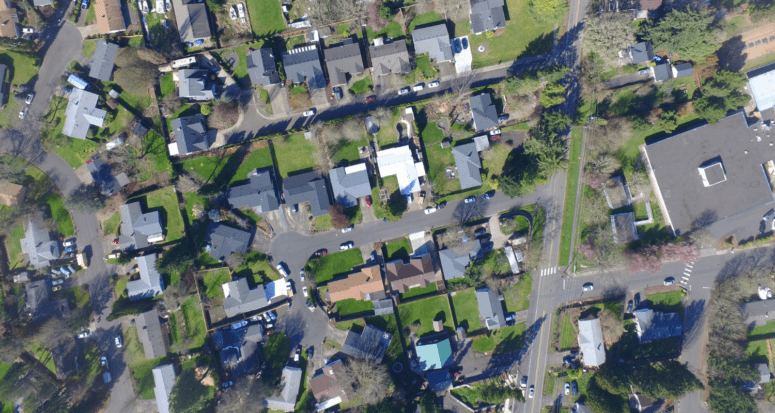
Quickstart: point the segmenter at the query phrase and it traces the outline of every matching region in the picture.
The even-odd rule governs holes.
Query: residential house
[[[479,131],[484,131],[497,128],[499,125],[497,111],[489,93],[483,93],[478,95],[472,96],[469,100],[470,104],[474,130]]]
[[[345,403],[350,401],[354,394],[346,376],[345,368],[341,360],[334,360],[325,365],[324,367],[316,372],[310,380],[310,388],[317,402],[317,410],[321,411],[334,406],[340,403]]]
[[[28,274],[29,273],[25,271],[15,275],[13,275],[13,282],[16,283],[23,283],[31,281]]]
[[[205,69],[178,69],[179,96],[181,98],[190,99],[194,101],[205,101],[214,99],[216,94],[216,85],[214,81],[210,80],[210,72]]]
[[[213,335],[213,344],[220,357],[223,368],[229,370],[232,376],[236,378],[247,374],[251,374],[260,368],[259,348],[263,339],[263,334],[262,327],[256,323],[249,326],[237,329],[217,330]]]
[[[759,363],[757,367],[757,369],[759,373],[759,383],[761,384],[765,384],[770,382],[772,374],[771,373],[769,369],[769,366],[765,363]]]
[[[14,184],[7,180],[0,180],[0,204],[12,207],[18,205],[25,200],[27,188],[21,185]]]
[[[482,186],[483,183],[481,175],[481,161],[475,144],[472,142],[466,144],[454,146],[452,152],[456,167],[458,177],[460,184],[461,190]]]
[[[120,32],[126,30],[126,25],[124,21],[121,0],[94,0],[94,9],[96,17],[97,25],[100,34],[106,34]]]
[[[327,83],[322,67],[319,54],[316,45],[306,45],[308,46],[298,47],[286,52],[282,53],[283,66],[287,77],[297,84],[307,83],[310,91],[325,88]]]
[[[23,37],[22,26],[19,20],[18,14],[15,8],[7,7],[5,9],[0,11],[0,37],[17,38]]]
[[[113,176],[110,165],[98,158],[86,165],[87,169],[95,183],[100,189],[101,194],[107,197],[111,196],[129,184],[129,179],[125,173],[121,173],[117,175]]]
[[[179,35],[182,43],[192,43],[198,40],[213,38],[210,28],[207,11],[205,3],[194,0],[173,0],[173,6]]]
[[[653,51],[652,44],[649,42],[642,42],[632,46],[627,49],[627,54],[629,55],[632,64],[639,64],[649,62],[654,59],[655,55]]]
[[[154,211],[143,213],[140,202],[133,202],[133,203],[122,205],[119,210],[121,221],[121,233],[119,237],[119,246],[123,250],[141,249],[164,239],[161,217],[158,211]]]
[[[271,48],[263,48],[261,49],[253,50],[247,53],[246,59],[248,74],[253,85],[258,85],[267,86],[280,83],[280,78],[276,66],[275,57]]]
[[[250,289],[245,277],[221,285],[224,293],[223,306],[225,312],[228,317],[232,317],[260,309],[280,300],[274,299],[284,299],[289,295],[290,283],[284,279],[269,282],[265,284],[257,286],[257,288]]]
[[[381,178],[395,175],[398,182],[400,193],[403,195],[409,195],[420,190],[420,182],[419,177],[425,176],[425,170],[422,162],[415,162],[410,148],[407,144],[377,152],[377,162]]]
[[[103,40],[99,40],[96,45],[89,75],[90,77],[104,81],[109,82],[114,68],[114,61],[116,53],[119,48],[118,45]],[[99,4],[99,0],[94,5]]]
[[[348,299],[365,300],[369,301],[384,298],[385,287],[382,280],[381,273],[379,264],[367,267],[361,268],[359,272],[348,275],[346,278],[336,280],[328,282],[328,292],[332,303]]]
[[[241,208],[248,207],[253,209],[260,214],[279,209],[280,202],[272,174],[272,167],[252,170],[248,175],[248,184],[228,188],[226,195],[231,208]]]
[[[209,149],[215,141],[217,130],[208,130],[205,118],[202,114],[195,114],[195,115],[176,118],[171,121],[172,132],[175,138],[175,142],[168,144],[169,151],[171,156],[185,155]]]
[[[175,382],[175,369],[173,364],[165,364],[152,369],[152,374],[155,386],[154,391],[157,407],[160,413],[169,413],[169,397]]]
[[[50,288],[48,279],[44,279],[42,280],[35,281],[25,284],[24,286],[26,298],[25,307],[29,314],[35,319],[41,318],[44,314],[49,300]]]
[[[60,254],[59,246],[57,240],[52,240],[48,232],[41,223],[35,220],[29,220],[25,230],[25,237],[20,240],[21,248],[22,253],[28,256],[29,261],[32,266],[37,269],[41,269],[51,266],[50,262],[59,258]]]
[[[452,279],[464,277],[466,269],[470,263],[470,258],[468,254],[458,254],[452,249],[446,248],[439,251],[439,256],[443,274],[445,280],[452,280]]]
[[[165,342],[158,314],[156,310],[152,309],[135,317],[135,323],[139,339],[143,346],[146,360],[161,358],[167,354]]]
[[[127,283],[127,291],[129,299],[132,301],[153,297],[162,294],[165,288],[163,279],[156,267],[157,254],[156,253],[138,257],[137,256],[138,270],[140,278]]]
[[[504,0],[471,0],[470,7],[470,19],[471,29],[477,36],[487,31],[494,31],[500,28],[506,28],[506,23],[505,14],[503,8],[504,4]]]
[[[652,187],[666,223],[677,237],[699,227],[708,226],[710,231],[719,238],[738,232],[739,238],[747,235],[753,230],[758,235],[758,226],[754,230],[750,223],[761,219],[773,205],[774,200],[770,182],[775,173],[775,162],[770,142],[771,126],[767,121],[749,125],[742,111],[724,118],[715,124],[705,124],[649,144],[645,146],[646,165]]]
[[[253,233],[237,229],[218,223],[210,222],[206,236],[207,247],[206,248],[209,253],[210,257],[222,262],[228,258],[232,253],[245,254],[250,246]]]
[[[373,311],[374,311],[374,315],[378,316],[383,315],[390,315],[394,314],[393,301],[391,298],[386,298],[382,299],[373,301],[374,306]]]
[[[613,234],[614,243],[620,244],[623,243],[629,243],[639,239],[635,222],[635,217],[633,212],[623,212],[625,213],[614,214],[610,216],[610,220]]]
[[[315,217],[327,214],[330,206],[329,198],[324,178],[319,174],[315,172],[309,172],[291,176],[283,179],[283,188],[285,203],[290,205],[309,203],[311,215]]]
[[[54,4],[54,0],[33,0],[33,3],[34,7],[40,7],[48,5]]]
[[[576,402],[573,409],[572,413],[593,413],[591,409],[586,405],[578,402]]]
[[[671,79],[672,75],[672,71],[670,63],[662,63],[664,64],[659,64],[655,66],[650,67],[652,76],[656,82],[662,82]]]
[[[62,133],[67,136],[78,139],[86,139],[89,127],[94,126],[102,128],[107,112],[96,107],[99,99],[99,95],[77,88],[70,93],[69,102],[65,112],[65,124],[64,122]]]
[[[640,343],[644,343],[659,339],[674,337],[680,337],[682,333],[682,322],[678,313],[664,313],[655,311],[645,308],[634,311],[636,330]]]
[[[415,348],[418,362],[422,371],[441,369],[450,365],[454,362],[450,340],[447,334],[436,334],[431,337],[418,340],[415,344]]]
[[[358,74],[364,72],[364,65],[359,42],[353,42],[352,38],[345,38],[342,43],[336,46],[325,49],[324,54],[331,85],[338,86],[347,84],[347,74]]]
[[[755,367],[758,373],[757,378],[753,380],[743,381],[740,383],[742,388],[747,391],[752,393],[756,393],[757,391],[762,389],[762,385],[770,382],[771,376],[768,364],[762,363],[758,363]]]
[[[769,299],[770,300],[752,301],[742,304],[742,310],[749,328],[765,325],[770,321],[775,321],[775,300]],[[771,319],[770,315],[774,316]]]
[[[429,389],[433,392],[438,394],[444,392],[453,386],[452,378],[448,369],[440,369],[426,372],[426,380],[427,380]]]
[[[370,196],[372,192],[366,165],[365,163],[359,163],[354,165],[332,169],[329,173],[329,177],[335,202],[341,204],[346,207],[350,207],[358,205],[358,198]]]
[[[501,328],[506,326],[506,322],[502,304],[499,299],[497,291],[493,290],[488,287],[486,287],[475,290],[479,311],[479,317],[483,320],[483,324],[489,331],[496,329]],[[477,330],[474,326],[470,326],[471,330]]]
[[[416,55],[428,54],[430,59],[434,60],[438,63],[449,61],[453,59],[452,49],[450,44],[450,40],[446,24],[441,23],[436,25],[427,27],[414,29],[411,34]]]
[[[385,265],[385,269],[388,281],[393,290],[400,293],[405,293],[410,289],[416,287],[428,287],[435,282],[435,274],[431,257],[430,255],[426,255],[419,258],[411,258],[407,264],[401,259],[390,262]]]
[[[372,70],[376,76],[383,76],[393,74],[406,74],[411,72],[410,56],[407,47],[406,42],[402,40],[398,40],[389,43],[379,44],[375,41],[375,45],[369,47],[369,53],[371,60]]]
[[[687,77],[693,75],[693,66],[691,62],[684,62],[672,66],[672,78],[680,78]]]
[[[270,397],[265,399],[265,407],[275,410],[281,410],[287,412],[291,412],[295,410],[295,406],[299,391],[300,384],[302,379],[302,370],[297,367],[285,366],[282,371],[280,391],[278,395]]]
[[[392,334],[383,331],[367,323],[360,334],[351,329],[347,334],[344,344],[341,351],[348,356],[360,359],[368,359],[378,363],[381,362],[392,338]]]
[[[583,358],[584,365],[588,367],[596,367],[602,365],[605,361],[606,356],[600,321],[599,317],[594,319],[578,320],[578,326],[579,330],[578,341]]]
[[[757,109],[761,112],[767,111],[768,109],[775,108],[775,63],[773,63],[750,71],[746,73],[749,80],[748,85],[756,103]]]

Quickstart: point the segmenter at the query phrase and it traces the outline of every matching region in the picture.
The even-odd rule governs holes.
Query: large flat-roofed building
[[[644,146],[650,180],[666,223],[677,237],[694,229],[709,226],[712,233],[719,237],[734,234],[748,237],[751,230],[758,234],[761,219],[775,204],[772,183],[775,178],[775,146],[771,146],[775,140],[769,123],[760,122],[749,126],[743,113],[739,112],[721,120],[716,124],[707,124]]]

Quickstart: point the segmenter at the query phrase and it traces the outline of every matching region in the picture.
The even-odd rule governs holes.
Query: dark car
[[[474,235],[478,237],[479,236],[484,235],[486,232],[486,228],[482,227],[479,228],[474,231]]]
[[[488,233],[487,233],[483,235],[479,237],[479,238],[481,242],[485,242],[489,241],[492,237],[492,235]]]
[[[462,45],[463,49],[467,49],[468,47],[468,39],[466,38],[462,38]]]
[[[627,309],[627,313],[632,313],[633,309],[633,300],[629,300]]]
[[[492,242],[485,242],[487,243],[482,243],[482,252],[488,252],[492,250],[494,246],[494,243]]]
[[[509,117],[509,114],[501,114],[503,115],[499,116],[498,121],[501,123],[508,121]]]
[[[462,46],[460,39],[456,38],[453,41],[454,52],[457,53],[461,53],[463,49]]]
[[[640,303],[640,294],[638,293],[636,293],[634,297],[634,304],[636,308],[639,307]]]
[[[365,98],[365,102],[367,103],[372,102],[376,99],[375,98],[374,96],[369,96]]]
[[[437,205],[438,210],[439,209],[443,209],[446,205],[448,203],[445,201],[443,201]]]
[[[572,391],[573,397],[578,396],[578,385],[576,381],[574,380],[571,384]]]
[[[310,361],[313,357],[314,353],[314,348],[315,347],[311,346],[307,349],[307,356]]]
[[[333,88],[334,93],[337,100],[341,100],[343,97],[343,93],[341,87],[337,87]]]

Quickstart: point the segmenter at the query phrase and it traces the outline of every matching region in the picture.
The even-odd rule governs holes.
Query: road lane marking
[[[537,360],[537,364],[534,377],[535,380],[534,385],[539,382],[538,381],[538,370],[539,372],[541,353],[543,348],[542,344],[543,342],[543,331],[541,331],[538,350]],[[545,318],[542,322],[541,328],[543,329],[544,323],[547,323],[546,322]],[[541,318],[543,318],[546,316],[546,312],[544,311]],[[535,407],[535,401],[532,406]],[[543,378],[543,374],[541,377]]]

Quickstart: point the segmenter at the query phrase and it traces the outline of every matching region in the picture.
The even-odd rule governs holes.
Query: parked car
[[[76,272],[76,270],[71,266],[73,265],[68,265],[67,268],[71,274],[75,274]]]
[[[650,70],[648,69],[642,69],[638,71],[637,74],[642,76],[644,75],[648,75],[650,72]]]
[[[569,395],[570,393],[570,383],[568,382],[566,382],[564,388],[564,393],[565,395]]]
[[[775,209],[771,209],[764,215],[763,220],[766,220],[764,221],[771,219],[775,217]]]
[[[425,84],[421,83],[417,85],[416,85],[411,89],[416,92],[416,91],[420,91],[424,89],[424,85]]]
[[[68,269],[64,267],[60,267],[60,269],[59,270],[64,274],[68,276],[70,275],[70,273]]]
[[[66,247],[70,247],[75,245],[75,241],[73,240],[67,240],[63,242],[63,246]]]
[[[309,297],[308,292],[307,286],[305,286],[307,285],[303,286],[302,290],[304,297]]]
[[[472,196],[464,199],[464,203],[472,203],[476,201],[476,196]]]
[[[332,89],[337,100],[341,100],[343,97],[343,93],[341,87],[336,87]]]
[[[53,267],[52,266],[52,270],[51,268],[52,275],[60,275],[63,273],[57,269]]]
[[[578,385],[576,381],[574,379],[571,384],[572,390],[573,397],[578,396]]]
[[[19,113],[19,119],[24,119],[26,115],[29,108],[29,106],[25,106]]]
[[[673,285],[675,282],[675,278],[673,277],[667,277],[664,281],[664,285],[666,286]]]
[[[430,88],[435,88],[439,86],[440,84],[441,83],[437,80],[436,80],[432,82],[428,85],[429,87]]]
[[[35,92],[30,92],[25,99],[25,103],[27,104],[31,104],[35,96]]]
[[[324,256],[327,254],[327,250],[326,249],[322,249],[315,252],[314,257],[319,257]]]
[[[281,263],[279,263],[276,267],[277,271],[285,278],[289,277],[288,276],[288,274],[285,269],[283,264]]]
[[[587,292],[588,291],[592,291],[593,289],[593,283],[585,283],[583,286],[583,291]]]
[[[496,130],[492,130],[488,133],[491,135],[497,135],[501,134],[501,130],[499,129],[494,129]]]
[[[102,367],[107,370],[109,368],[108,365],[108,361],[106,357],[104,356],[103,355],[100,359],[100,363],[101,367]]]
[[[277,317],[276,314],[277,313],[273,310],[270,311],[266,313],[271,320],[272,321],[276,321]]]
[[[64,252],[67,253],[74,252],[76,251],[76,247],[74,246],[70,246],[72,247],[67,247]]]
[[[462,45],[460,39],[456,38],[454,40],[453,38],[452,46],[454,50],[454,53],[461,53],[462,51]]]
[[[315,115],[315,109],[313,108],[309,110],[303,112],[303,116],[308,117]]]
[[[315,308],[315,305],[310,301],[312,300],[308,299],[306,301],[306,306],[307,306],[309,310],[314,312]]]
[[[59,285],[63,284],[64,281],[65,280],[60,278],[52,281],[52,285]]]
[[[291,207],[291,210],[292,214],[296,214],[298,212],[298,208],[297,204],[293,204]]]
[[[52,286],[52,291],[57,292],[55,291],[60,291],[62,288],[62,286],[54,286],[53,288]]]
[[[633,309],[633,300],[629,300],[627,309],[627,313],[632,313]]]
[[[499,134],[497,135],[490,135],[490,141],[494,142],[501,138],[501,135]]]
[[[489,193],[489,192],[482,195],[482,199],[485,200],[492,198],[494,195],[494,193]]]
[[[531,400],[534,396],[534,385],[531,385],[529,391],[529,398],[531,398]]]
[[[233,381],[227,381],[223,383],[222,384],[223,389],[229,388],[229,387],[233,385]]]
[[[367,207],[371,207],[372,205],[371,197],[370,196],[366,196],[365,198],[365,202],[367,206]]]
[[[486,228],[482,227],[479,227],[481,228],[477,228],[474,232],[474,235],[478,237],[484,235],[486,232]]]
[[[232,324],[231,327],[232,330],[241,329],[239,328],[245,327],[248,323],[248,321],[247,320],[243,320]]]
[[[446,206],[447,202],[448,201],[443,201],[439,203],[438,202],[437,207],[438,209],[442,209]]]
[[[122,340],[120,336],[116,336],[114,341],[117,348],[119,348],[123,347]]]
[[[527,386],[528,376],[524,375],[521,379],[520,385],[522,388],[526,388]]]
[[[636,293],[634,297],[634,304],[636,308],[638,308],[640,304],[640,293]]]
[[[375,96],[369,96],[365,98],[365,103],[367,103],[375,101]]]
[[[300,278],[302,282],[305,282],[305,274],[303,269],[301,270],[300,271]]]
[[[298,346],[294,355],[294,361],[297,362],[299,361],[301,350],[301,346]]]
[[[490,241],[491,242],[482,243],[481,251],[483,252],[487,252],[491,251],[494,247],[494,243]]]
[[[88,0],[83,0],[83,1],[81,5],[81,9],[83,10],[87,10],[89,6],[89,4]]]
[[[344,228],[340,231],[343,233],[346,233],[352,231],[354,227],[354,225],[351,225],[351,226]]]
[[[340,251],[344,251],[353,248],[354,244],[352,241],[347,242],[343,243],[340,246]]]
[[[509,114],[502,114],[504,115],[499,116],[498,120],[500,124],[501,123],[508,121],[509,117]]]
[[[429,207],[425,209],[425,214],[431,214],[435,212],[436,212],[437,208],[435,207]]]
[[[464,50],[468,48],[468,41],[467,37],[463,37],[462,40],[462,46]]]
[[[87,331],[83,331],[76,336],[79,338],[87,338],[89,336],[89,332]]]
[[[410,92],[410,87],[404,87],[406,88],[399,89],[397,93],[399,94],[397,95],[402,95],[406,94]]]
[[[313,346],[309,346],[307,350],[307,356],[308,360],[311,360],[313,358],[314,352],[314,348]]]

